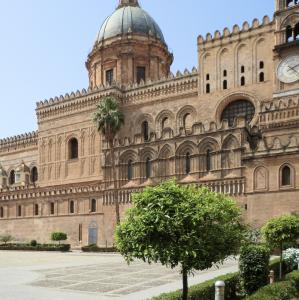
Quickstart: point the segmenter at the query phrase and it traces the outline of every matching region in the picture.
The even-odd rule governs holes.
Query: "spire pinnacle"
[[[118,7],[129,6],[139,6],[138,0],[119,0],[119,4]]]

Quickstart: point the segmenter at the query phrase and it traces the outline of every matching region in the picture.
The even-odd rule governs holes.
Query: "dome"
[[[135,5],[130,4],[130,2],[127,4],[120,4],[116,10],[111,16],[106,19],[101,28],[97,36],[96,42],[100,42],[107,39],[118,36],[126,34],[139,34],[147,36],[151,36],[157,39],[166,44],[161,30],[157,24],[150,15],[146,12],[138,5],[138,1],[134,1]]]

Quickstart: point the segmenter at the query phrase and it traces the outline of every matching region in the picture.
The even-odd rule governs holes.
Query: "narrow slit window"
[[[151,162],[150,158],[147,158],[146,161],[146,168],[145,172],[146,170],[145,174],[146,172],[145,176],[146,174],[146,179],[149,179],[151,176]]]
[[[185,171],[187,175],[190,174],[191,170],[191,159],[189,151],[187,154],[186,152],[185,163]]]
[[[131,181],[133,178],[133,169],[132,160],[129,160],[128,163],[127,175],[128,181]]]
[[[37,204],[35,204],[34,209],[34,215],[37,216],[39,215],[39,205]]]
[[[241,73],[245,73],[245,66],[241,66]]]
[[[113,73],[113,69],[110,69],[106,71],[106,83],[110,85],[112,85],[114,78]]]
[[[265,77],[264,72],[261,72],[259,75],[259,82],[264,82],[265,81]]]
[[[97,211],[97,206],[96,199],[92,199],[91,202],[91,212],[94,213]]]
[[[245,82],[246,84],[245,79],[245,78],[243,75],[241,78],[241,86],[245,86]]]
[[[227,80],[224,80],[223,83],[223,90],[226,90],[228,87]]]
[[[207,84],[206,87],[206,93],[209,94],[210,92],[210,84]]]
[[[285,166],[284,168],[283,166],[281,177],[282,186],[290,186],[291,184],[291,170],[289,166]]]
[[[145,82],[146,80],[146,71],[145,67],[137,67],[137,82],[139,85],[142,81]]]

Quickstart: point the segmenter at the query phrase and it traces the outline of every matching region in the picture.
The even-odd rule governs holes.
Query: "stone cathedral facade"
[[[89,78],[89,88],[37,103],[38,131],[0,140],[0,234],[8,233],[20,240],[36,239],[40,242],[47,242],[52,231],[60,230],[66,232],[72,245],[77,246],[93,243],[103,246],[112,244],[115,221],[114,201],[119,201],[122,214],[131,204],[131,193],[173,177],[183,184],[191,183],[208,186],[213,191],[230,194],[243,209],[245,221],[258,227],[271,217],[284,213],[299,212],[299,0],[276,0],[276,9],[273,19],[265,16],[262,21],[254,20],[232,28],[198,37],[198,67],[173,75],[170,70],[173,59],[159,26],[148,13],[143,10],[137,0],[120,0],[118,7],[104,22],[86,62]],[[111,95],[117,98],[125,115],[125,124],[116,140],[117,191],[113,190],[111,164],[107,145],[90,120],[96,105],[102,97]]]

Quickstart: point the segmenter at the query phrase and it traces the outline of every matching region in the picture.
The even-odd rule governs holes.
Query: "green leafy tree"
[[[284,244],[289,243],[295,243],[299,238],[299,217],[295,215],[282,215],[284,216],[277,217],[270,220],[262,229],[262,234],[265,241],[272,247],[276,247],[280,249],[280,269],[279,274],[280,280],[282,277],[282,255]]]
[[[158,262],[169,267],[174,268],[180,265],[183,281],[183,300],[188,298],[188,274],[195,270],[204,270],[210,268],[215,264],[220,263],[228,256],[237,253],[243,236],[243,226],[240,219],[240,212],[234,201],[221,194],[212,193],[206,188],[198,188],[191,186],[180,186],[174,181],[167,181],[155,187],[148,187],[142,192],[133,195],[133,207],[127,211],[125,220],[117,227],[116,234],[117,247],[128,263],[137,258],[149,263]]]
[[[112,167],[113,177],[113,182],[115,193],[115,203],[116,219],[116,223],[119,224],[120,220],[119,204],[118,200],[116,196],[117,182],[117,177],[115,163],[115,155],[114,144],[115,138],[124,123],[124,116],[119,107],[117,100],[113,97],[109,96],[110,97],[104,97],[97,105],[96,111],[93,116],[93,122],[96,124],[98,132],[102,134],[109,146]]]
[[[13,241],[14,238],[10,235],[4,235],[0,237],[0,241],[6,245],[8,243],[12,241]]]
[[[59,246],[62,240],[63,241],[67,240],[67,234],[62,232],[53,232],[51,235],[51,240],[53,241],[57,241],[59,242]]]

